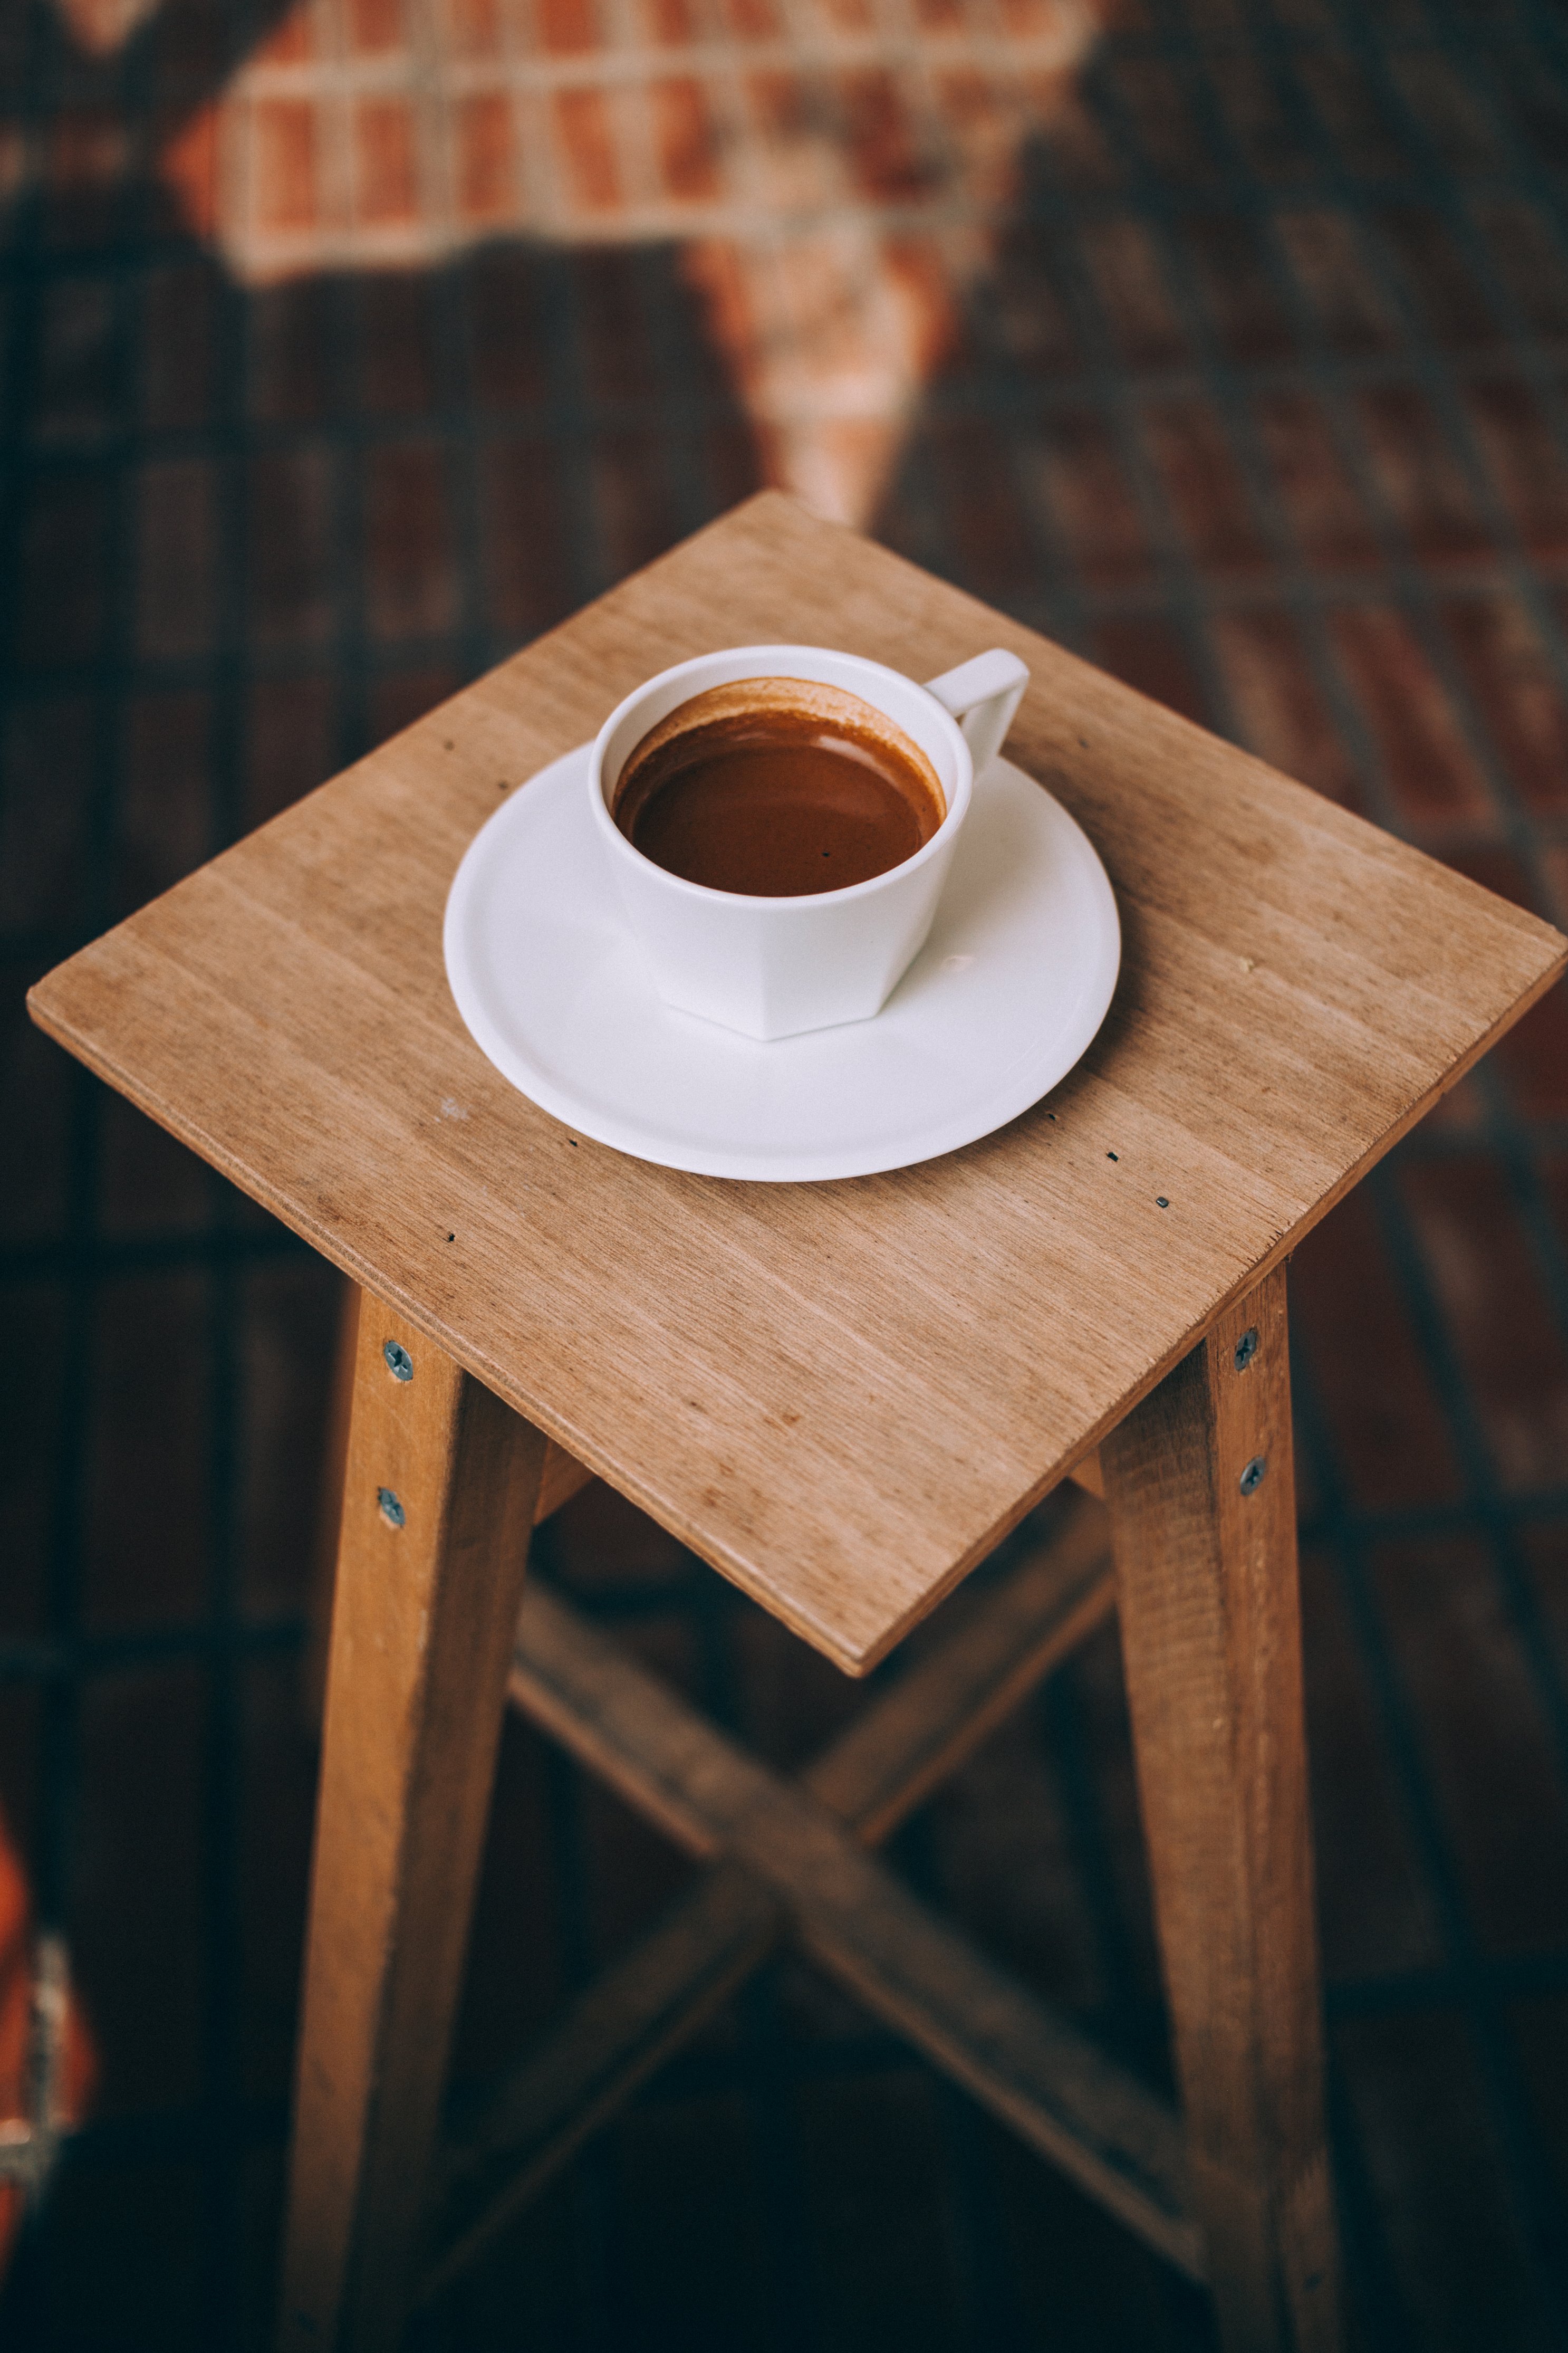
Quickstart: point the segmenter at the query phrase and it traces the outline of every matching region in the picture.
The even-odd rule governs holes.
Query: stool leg
[[[362,1299],[331,1636],[297,2079],[280,2341],[292,2353],[387,2353],[397,2343],[419,2244],[425,2195],[490,1794],[527,1551],[545,1453],[544,1438],[368,1293]]]
[[[1120,1427],[1101,1449],[1118,1579],[1121,1624],[1141,1800],[1186,2124],[1194,2207],[1206,2232],[1210,2275],[1226,2353],[1328,2353],[1340,2343],[1337,2248],[1323,2116],[1321,1996],[1303,1716],[1285,1274],[1281,1267],[1255,1289]]]

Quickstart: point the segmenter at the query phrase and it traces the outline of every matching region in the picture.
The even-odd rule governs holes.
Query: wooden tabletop
[[[872,1665],[1436,1099],[1563,970],[1568,944],[1549,927],[876,546],[765,493],[665,557],[191,877],[43,980],[28,1002],[43,1029],[849,1672]],[[443,905],[458,859],[503,793],[586,737],[634,683],[677,659],[731,643],[831,643],[927,677],[994,644],[1016,649],[1033,675],[1007,748],[1071,810],[1101,852],[1122,913],[1125,962],[1110,1018],[1083,1061],[1047,1101],[988,1140],[908,1172],[835,1184],[773,1187],[677,1175],[576,1137],[511,1089],[469,1040],[447,988],[441,948]]]

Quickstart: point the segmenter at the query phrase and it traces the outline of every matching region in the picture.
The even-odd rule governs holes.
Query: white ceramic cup
[[[763,1041],[869,1018],[879,1011],[927,937],[973,794],[973,779],[1000,748],[1029,677],[1024,663],[1005,650],[991,650],[922,685],[879,663],[845,653],[801,646],[752,646],[701,656],[668,669],[635,690],[610,714],[594,744],[588,778],[594,821],[605,847],[626,920],[649,967],[658,994],[668,1004]],[[793,898],[725,892],[673,875],[643,855],[618,828],[611,813],[622,767],[642,739],[678,706],[711,688],[759,678],[800,680],[846,689],[891,719],[931,760],[942,786],[947,813],[931,839],[900,865],[847,888]]]

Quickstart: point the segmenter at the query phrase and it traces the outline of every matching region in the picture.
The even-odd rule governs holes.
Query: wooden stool
[[[1300,1686],[1284,1265],[1294,1243],[1550,984],[1568,951],[1555,932],[902,562],[769,494],[741,508],[237,846],[46,979],[31,998],[41,1026],[350,1273],[362,1285],[310,1923],[282,2324],[287,2347],[390,2348],[406,2314],[785,1934],[1169,2259],[1212,2287],[1228,2353],[1338,2343],[1337,2264],[1321,2096],[1320,2005]],[[644,676],[712,646],[799,638],[852,648],[923,678],[995,643],[1016,649],[1034,675],[1011,747],[1080,820],[1107,863],[1125,924],[1122,980],[1102,1034],[1049,1102],[974,1147],[898,1175],[818,1187],[732,1184],[671,1174],[574,1137],[503,1082],[463,1030],[443,977],[442,907],[460,853],[503,792],[576,743]],[[1103,1472],[1138,1772],[1185,2123],[928,1914],[868,1852],[1113,1601],[1098,1506],[1086,1506],[1051,1556],[1026,1558],[794,1786],[762,1767],[522,1576],[531,1525],[587,1469],[609,1481],[850,1674],[879,1662],[1059,1480]],[[470,2140],[435,2159],[441,2093],[502,1713],[510,1695],[712,1870],[496,2094]]]

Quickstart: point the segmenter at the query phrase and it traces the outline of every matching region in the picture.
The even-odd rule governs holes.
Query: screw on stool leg
[[[1256,1356],[1259,1343],[1257,1327],[1249,1327],[1242,1335],[1236,1347],[1234,1356],[1235,1368],[1238,1373],[1246,1370]]]
[[[1258,1456],[1249,1461],[1241,1474],[1239,1482],[1240,1492],[1245,1497],[1253,1494],[1261,1483],[1268,1469],[1267,1457]]]
[[[377,1492],[378,1506],[383,1515],[394,1528],[402,1528],[405,1525],[406,1516],[404,1505],[395,1492],[384,1486],[380,1486]]]
[[[396,1341],[388,1339],[384,1345],[383,1354],[385,1364],[395,1378],[401,1382],[412,1381],[414,1369],[412,1359],[405,1348]]]

